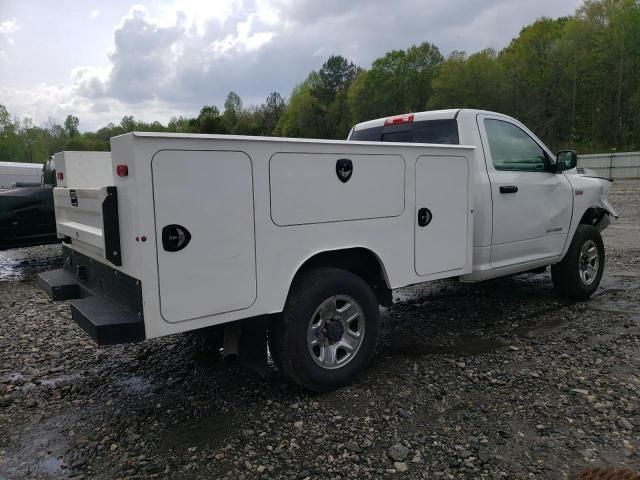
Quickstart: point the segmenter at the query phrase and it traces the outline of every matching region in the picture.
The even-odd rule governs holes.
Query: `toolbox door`
[[[471,231],[469,220],[469,166],[466,157],[446,156],[422,156],[417,159],[416,166],[415,250],[415,271],[420,276],[451,271],[464,268],[470,264],[469,248],[471,241]]]
[[[245,152],[161,150],[155,154],[152,161],[152,169],[160,304],[162,317],[168,322],[180,322],[247,308],[256,300],[256,274],[252,162]]]

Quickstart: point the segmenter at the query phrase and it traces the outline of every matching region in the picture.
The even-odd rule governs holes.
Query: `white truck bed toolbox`
[[[55,300],[71,300],[72,319],[99,345],[107,345],[140,341],[145,339],[144,318],[143,318],[141,286],[139,281],[105,264],[96,261],[67,247],[63,247],[64,263],[63,268],[38,274],[38,284]]]

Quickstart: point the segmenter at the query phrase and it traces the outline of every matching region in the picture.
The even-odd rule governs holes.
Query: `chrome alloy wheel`
[[[325,300],[315,311],[310,320],[307,332],[307,341],[309,353],[316,364],[325,369],[336,369],[342,367],[351,361],[355,357],[363,342],[365,331],[365,317],[362,308],[352,297],[345,295],[335,295]]]
[[[595,281],[598,271],[600,259],[596,243],[589,239],[582,247],[579,259],[579,272],[580,278],[584,285],[590,285]]]

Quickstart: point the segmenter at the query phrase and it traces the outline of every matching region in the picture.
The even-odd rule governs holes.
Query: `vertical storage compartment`
[[[468,225],[469,166],[466,157],[445,156],[420,156],[416,163],[416,207],[415,240],[415,270],[418,275],[426,275],[461,269],[467,264],[468,245],[471,240]]]
[[[154,154],[152,168],[160,304],[162,317],[169,322],[179,322],[246,308],[252,305],[256,297],[255,245],[252,164],[248,154],[236,151],[197,151],[163,150]]]

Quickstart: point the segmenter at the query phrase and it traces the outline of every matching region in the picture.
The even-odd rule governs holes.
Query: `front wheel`
[[[561,295],[578,300],[586,300],[595,292],[600,283],[604,268],[605,255],[603,242],[599,231],[593,226],[580,224],[577,229],[567,253],[561,262],[551,266],[552,280],[555,288]]]
[[[276,358],[284,373],[294,382],[310,390],[319,392],[332,390],[350,383],[358,373],[366,367],[372,358],[379,334],[379,306],[375,295],[370,286],[360,277],[350,272],[334,268],[320,268],[301,274],[294,282],[282,315],[273,322],[270,334]]]

